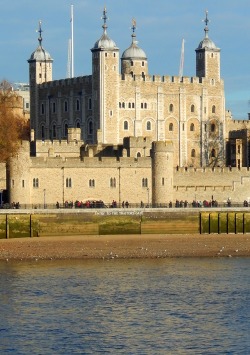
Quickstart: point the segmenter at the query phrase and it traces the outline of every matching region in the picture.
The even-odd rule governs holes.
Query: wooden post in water
[[[33,235],[32,222],[32,216],[30,213],[30,237],[34,236]]]
[[[208,221],[208,228],[209,230],[208,231],[209,235],[211,230],[210,227],[211,229],[210,222],[211,224],[211,220],[210,216],[211,217],[209,212]]]
[[[6,214],[6,239],[10,238],[9,237],[9,227],[8,214]]]
[[[226,217],[227,215],[226,222],[226,231],[228,235],[229,232],[229,217],[227,212]]]
[[[237,233],[237,213],[235,213],[234,218],[234,231],[236,235]]]
[[[218,234],[220,234],[220,213],[218,213]]]
[[[242,231],[244,235],[245,233],[245,214],[243,211],[242,222]]]
[[[199,216],[199,231],[201,235],[202,233],[202,215],[200,211]]]

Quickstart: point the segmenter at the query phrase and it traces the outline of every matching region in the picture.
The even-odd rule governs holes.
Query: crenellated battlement
[[[198,78],[200,77],[185,77],[175,76],[147,75],[143,76],[139,75],[135,75],[131,76],[130,74],[122,74],[121,77],[120,77],[122,81],[135,82],[149,82],[149,83],[153,82],[158,83],[179,84],[188,84],[186,85],[193,84],[202,86],[205,84],[210,86],[214,86],[218,84],[223,85],[224,81],[223,80],[217,81],[215,82],[210,79],[204,77]]]
[[[92,79],[92,75],[86,75],[88,76],[83,76],[71,78],[62,79],[58,80],[48,81],[50,82],[45,82],[39,85],[40,88],[43,89],[48,89],[60,87],[71,87],[76,84],[88,84],[90,83]]]

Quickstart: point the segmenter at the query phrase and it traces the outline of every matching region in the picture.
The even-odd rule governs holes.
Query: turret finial
[[[102,26],[104,30],[104,32],[105,32],[107,28],[107,24],[106,23],[108,19],[107,14],[107,10],[105,5],[103,12],[103,14],[102,18],[104,22],[103,26]]]
[[[42,46],[42,31],[43,33],[41,26],[42,22],[43,21],[39,20],[39,28],[36,32],[40,33],[39,34],[39,39],[38,37],[39,45]]]
[[[210,21],[208,18],[208,11],[207,9],[205,13],[206,15],[206,16],[204,20],[203,19],[203,23],[204,21],[206,26],[204,30],[205,32],[205,37],[208,37],[209,27],[208,29],[208,24]]]

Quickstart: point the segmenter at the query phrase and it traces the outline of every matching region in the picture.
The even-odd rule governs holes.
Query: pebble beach
[[[109,259],[150,258],[185,257],[245,257],[250,256],[250,234],[219,234],[199,235],[201,234],[189,235],[164,234],[160,235],[102,235],[47,237],[26,238],[0,239],[0,260],[5,261],[20,260],[49,260],[72,259]]]

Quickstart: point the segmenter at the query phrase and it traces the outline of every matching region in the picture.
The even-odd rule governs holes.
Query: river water
[[[94,260],[76,261],[0,262],[0,354],[153,354],[250,354],[250,291],[249,280],[250,258],[174,258],[151,260]]]

